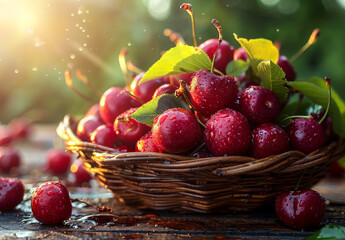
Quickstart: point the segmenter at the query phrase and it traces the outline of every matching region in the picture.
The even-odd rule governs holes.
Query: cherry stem
[[[121,70],[125,78],[126,84],[128,87],[131,81],[129,77],[128,72],[126,61],[126,56],[128,52],[129,51],[125,48],[123,48],[120,52],[118,56],[118,60],[120,65]]]
[[[139,98],[129,91],[125,90],[124,92],[128,93],[129,95],[137,100],[142,104],[144,104],[146,103]]]
[[[73,80],[71,76],[71,72],[67,70],[65,72],[65,82],[67,86],[79,96],[84,99],[90,102],[94,103],[97,100],[90,98],[82,93],[74,87],[73,82]]]
[[[219,42],[216,50],[213,56],[211,68],[211,73],[214,73],[214,69],[215,59],[219,48],[222,41],[222,29],[218,20],[214,19],[212,19],[212,23],[216,28],[219,34]]]
[[[143,70],[139,68],[131,61],[127,61],[127,68],[128,70],[133,72],[137,74],[139,74],[145,71],[143,71]]]
[[[299,179],[296,186],[294,190],[297,191],[299,189],[300,185],[301,182],[304,175],[306,171],[307,170],[304,170],[299,178]]]
[[[312,45],[315,43],[320,35],[321,32],[319,28],[316,28],[312,33],[308,41],[294,56],[289,59],[291,64],[294,61],[301,55]]]
[[[322,118],[320,119],[319,124],[321,124],[326,118],[328,114],[330,108],[331,100],[331,84],[330,80],[328,76],[325,76],[325,80],[326,84],[327,87],[329,92],[328,97],[328,101],[327,105],[326,110]]]
[[[170,41],[172,41],[176,46],[181,45],[186,45],[186,44],[183,38],[180,33],[175,32],[170,29],[165,29],[164,32],[163,32],[166,37],[169,37]]]
[[[280,122],[283,122],[290,119],[299,118],[308,118],[306,119],[311,118],[311,116],[299,115],[295,115],[293,116],[289,116],[281,120]]]
[[[191,17],[192,26],[193,36],[194,47],[198,47],[196,38],[195,23],[194,16],[192,8],[192,5],[188,3],[184,3],[179,7],[183,10],[186,10]]]
[[[71,201],[74,202],[78,202],[83,203],[90,207],[94,208],[99,212],[112,212],[112,209],[104,206],[100,207],[98,207],[86,201],[78,199],[79,198],[71,198]]]
[[[81,70],[77,70],[76,73],[77,79],[79,80],[95,94],[99,97],[103,96],[102,95],[102,92],[98,89],[92,84]]]
[[[220,75],[223,76],[224,74],[224,73],[215,68],[213,69],[215,73]]]

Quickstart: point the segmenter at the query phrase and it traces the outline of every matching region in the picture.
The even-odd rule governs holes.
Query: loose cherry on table
[[[247,118],[243,114],[231,109],[227,108],[219,111],[214,114],[207,122],[205,126],[204,137],[207,149],[215,156],[232,155],[236,155],[245,154],[250,147],[251,143],[251,132],[249,124]]]
[[[194,147],[200,142],[202,135],[201,129],[195,116],[189,111],[185,109],[179,108],[175,108],[167,110],[155,118],[152,128],[152,137],[155,144],[161,152],[174,153],[181,153],[189,150]]]
[[[6,178],[0,177],[0,212],[3,211],[10,211],[14,209],[18,204],[22,202],[25,190],[23,183],[19,180],[14,178]]]
[[[71,200],[67,189],[61,182],[57,181],[50,181],[42,184],[35,188],[31,198],[31,205],[33,216],[40,222],[46,224],[57,224],[61,223],[65,220],[67,220],[71,217],[72,207]]]
[[[13,171],[18,171],[18,169],[20,165],[21,159],[20,155],[18,151],[10,147],[0,147],[0,172],[6,173],[10,173]]]
[[[321,222],[325,212],[325,200],[320,194],[313,190],[302,190],[286,192],[282,193],[277,196],[275,203],[275,211],[279,218],[284,224],[293,228],[301,229],[305,229],[311,227],[315,227],[319,226]]]
[[[82,186],[85,183],[89,183],[90,181],[93,177],[85,168],[81,160],[78,159],[74,161],[70,168],[70,170],[74,178],[72,183],[78,186]]]
[[[52,149],[48,151],[46,159],[47,159],[47,170],[52,174],[57,176],[65,174],[68,170],[70,166],[72,160],[72,156],[68,153],[63,150],[57,149]]]

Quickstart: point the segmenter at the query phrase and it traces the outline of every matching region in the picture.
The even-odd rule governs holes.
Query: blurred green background
[[[98,97],[78,82],[75,76],[77,70],[82,71],[95,86],[102,92],[111,86],[124,86],[124,80],[118,61],[118,54],[123,47],[128,48],[128,59],[144,70],[160,57],[161,52],[175,45],[162,33],[166,27],[182,34],[187,43],[193,44],[190,17],[178,7],[185,1],[175,0],[138,0],[134,1],[122,0],[0,0],[0,123],[6,123],[16,117],[25,116],[37,122],[58,123],[65,114],[83,114],[92,104],[82,99],[66,86],[64,79],[64,70],[70,70],[77,88],[85,94],[98,99]],[[224,0],[212,1],[190,0],[195,14],[198,44],[210,38],[215,38],[219,35],[211,22],[212,18],[219,19],[223,29],[224,39],[230,42],[235,48],[239,46],[233,38],[233,33],[237,33],[239,37],[252,38],[264,37],[274,41],[279,40],[282,44],[281,53],[289,57],[295,54],[305,43],[314,29],[319,27],[322,31],[318,42],[292,64],[296,68],[298,80],[314,76],[329,76],[340,95],[344,97],[345,83],[344,69],[345,57],[345,30],[343,26],[345,22],[345,0],[317,0],[313,1],[291,0]]]

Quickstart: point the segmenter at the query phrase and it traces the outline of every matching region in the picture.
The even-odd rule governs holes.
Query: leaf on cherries
[[[188,73],[195,72],[199,70],[204,69],[208,70],[211,69],[211,61],[207,54],[203,51],[201,49],[186,45],[180,45],[170,49],[161,56],[161,58],[157,61],[150,67],[142,78],[139,84],[143,83],[150,80],[158,78],[164,76],[184,73]]]
[[[326,225],[318,232],[306,238],[306,240],[319,240],[321,239],[328,240],[345,239],[345,227],[332,224],[327,224],[329,225]]]
[[[320,104],[325,110],[327,107],[329,94],[326,85],[322,85],[321,81],[317,80],[317,78],[312,78],[305,82],[296,81],[292,82],[288,82],[287,85],[297,90],[310,99],[315,103]],[[340,98],[338,94],[332,89],[332,97],[329,112],[328,114],[331,116],[332,121],[332,125],[335,132],[342,137],[345,138],[345,106],[344,102]]]
[[[279,55],[279,51],[275,45],[270,40],[262,38],[248,40],[244,38],[238,38],[237,34],[233,33],[236,40],[246,52],[248,57],[250,61],[251,67],[253,70],[254,74],[257,74],[257,65],[262,61],[272,61],[273,63],[277,63],[278,61]]]
[[[129,116],[129,117],[134,119],[139,122],[143,123],[152,127],[154,118],[166,111],[166,110],[174,108],[183,108],[188,110],[190,109],[188,105],[183,101],[182,101],[180,97],[176,97],[174,94],[164,94],[160,96],[151,100],[140,107],[133,113]]]
[[[246,72],[250,65],[250,62],[245,61],[241,60],[237,60],[235,61],[231,61],[228,65],[226,71],[227,75],[238,76],[239,76],[245,72]]]
[[[260,77],[262,86],[271,90],[276,93],[281,103],[283,103],[287,97],[289,89],[285,86],[287,82],[285,79],[285,75],[282,69],[276,64],[269,60],[270,61],[262,61],[258,64],[257,68],[258,72],[258,76]]]

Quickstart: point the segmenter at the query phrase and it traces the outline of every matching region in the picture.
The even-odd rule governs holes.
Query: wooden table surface
[[[40,125],[35,127],[33,136],[28,141],[18,143],[15,147],[20,151],[22,158],[22,164],[20,178],[25,183],[26,189],[24,200],[14,211],[0,213],[0,239],[303,239],[319,230],[321,226],[331,223],[345,226],[345,179],[337,180],[325,179],[313,188],[322,194],[327,201],[326,214],[320,227],[303,231],[295,230],[284,226],[277,218],[272,208],[262,209],[256,212],[248,213],[215,214],[201,215],[197,214],[181,215],[166,212],[142,211],[135,209],[113,199],[113,194],[106,189],[102,188],[94,180],[91,187],[84,188],[76,187],[69,187],[71,197],[86,200],[91,203],[113,208],[113,213],[100,213],[93,208],[81,203],[74,202],[72,215],[71,219],[60,225],[53,226],[40,224],[31,214],[30,203],[31,191],[38,183],[50,180],[57,180],[57,178],[49,176],[43,172],[43,167],[47,150],[54,147],[63,148],[63,143],[55,133],[55,126]]]

